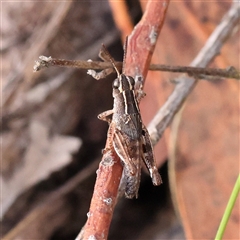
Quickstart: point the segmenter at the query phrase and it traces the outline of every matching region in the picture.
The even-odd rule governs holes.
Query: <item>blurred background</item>
[[[121,61],[123,56],[122,39],[130,33],[132,28],[141,18],[146,1],[126,0],[127,14],[112,1],[88,1],[2,2],[1,15],[1,83],[2,87],[1,152],[1,235],[8,239],[74,239],[86,221],[101,153],[105,144],[108,124],[96,118],[99,113],[112,108],[112,81],[115,77],[114,73],[101,81],[94,80],[85,70],[53,67],[33,73],[34,62],[41,55],[64,59],[96,60],[102,43],[106,46],[111,54],[117,61]],[[217,80],[213,82],[200,81],[186,102],[184,110],[175,123],[167,130],[155,149],[156,159],[164,184],[159,187],[152,186],[151,179],[144,169],[138,199],[133,200],[121,198],[116,207],[108,239],[186,239],[185,235],[194,239],[212,239],[215,235],[225,207],[238,173],[239,164],[239,85],[236,80]],[[172,1],[169,6],[165,22],[158,41],[152,62],[156,64],[177,65],[188,66],[199,52],[210,35],[232,5],[231,1],[210,2],[200,1]],[[148,94],[141,102],[142,121],[147,125],[172,92],[174,85],[170,80],[180,74],[149,72],[144,90]],[[239,69],[240,35],[236,27],[232,35],[210,66],[222,68],[233,66]],[[239,201],[235,207],[226,232],[226,239],[239,239]],[[123,17],[119,21],[117,14]]]

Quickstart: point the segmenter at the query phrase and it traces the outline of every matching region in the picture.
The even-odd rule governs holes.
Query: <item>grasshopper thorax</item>
[[[115,91],[116,94],[118,94],[122,93],[126,91],[133,91],[134,89],[135,82],[133,78],[129,76],[123,75],[125,74],[120,74],[113,82],[112,86]]]

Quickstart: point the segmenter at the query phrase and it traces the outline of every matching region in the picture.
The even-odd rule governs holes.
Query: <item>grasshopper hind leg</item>
[[[124,167],[120,185],[119,188],[119,196],[121,196],[125,195],[125,197],[129,199],[133,199],[134,197],[138,198],[138,192],[140,185],[140,183],[141,171],[140,171],[136,174],[134,176],[130,173],[128,168]]]
[[[153,153],[153,149],[150,138],[149,134],[145,126],[143,126],[142,131],[143,129],[142,136],[142,145],[143,143],[142,149],[143,147],[142,156],[143,162],[144,162],[146,166],[149,171],[150,175],[151,176],[153,185],[157,186],[161,184],[162,183],[162,179],[160,175],[156,166],[156,163],[155,158]]]
[[[141,174],[141,151],[140,146],[141,148],[141,143],[138,141],[132,141],[128,144],[130,156],[135,156],[131,158],[131,165],[133,165],[134,166],[136,170],[134,174],[133,174],[128,170],[130,170],[129,166],[126,165],[128,164],[125,164],[124,169],[124,175],[126,183],[125,192],[125,197],[131,199],[135,197],[138,198],[138,191],[140,186]]]
[[[120,158],[123,164],[123,170],[124,168],[123,175],[123,181],[125,185],[125,194],[126,198],[131,198],[138,197],[138,191],[140,183],[141,171],[141,139],[139,140],[131,140],[124,134],[120,131],[116,129],[114,134],[113,141],[113,145],[116,152]]]

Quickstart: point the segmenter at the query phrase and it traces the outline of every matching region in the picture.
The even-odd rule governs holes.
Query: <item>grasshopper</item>
[[[104,112],[98,115],[98,118],[109,123],[112,129],[113,139],[113,145],[114,149],[124,165],[124,176],[126,185],[125,188],[125,196],[128,198],[138,197],[138,191],[140,183],[141,171],[141,161],[142,159],[148,169],[154,185],[159,185],[163,182],[157,169],[149,134],[142,121],[138,104],[139,104],[134,90],[135,84],[133,77],[120,74],[113,59],[103,45],[102,51],[107,55],[117,73],[117,78],[114,80],[112,85],[113,89],[113,96],[114,100],[113,109]]]

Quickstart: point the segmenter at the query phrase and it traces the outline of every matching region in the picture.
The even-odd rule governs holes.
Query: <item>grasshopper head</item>
[[[113,82],[112,86],[114,90],[116,93],[117,94],[121,93],[125,91],[130,91],[134,90],[135,81],[134,80],[131,76],[127,76],[123,74],[120,74]]]

